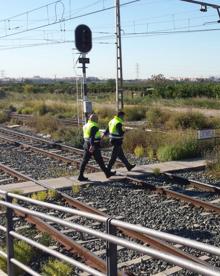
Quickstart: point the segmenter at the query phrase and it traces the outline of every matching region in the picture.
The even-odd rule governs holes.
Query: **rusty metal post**
[[[107,276],[116,276],[117,274],[117,244],[114,244],[110,242],[107,242],[106,251],[107,272]],[[108,218],[106,222],[106,233],[112,235],[116,236],[117,229],[116,228],[116,227],[111,224],[111,222],[112,218]]]
[[[6,214],[6,236],[7,254],[7,272],[9,276],[15,276],[14,264],[12,262],[11,264],[11,259],[14,258],[14,240],[12,236],[10,235],[10,231],[13,231],[13,211],[11,208],[7,207]],[[11,203],[12,203],[12,198],[10,197],[6,194],[5,199],[6,202]]]

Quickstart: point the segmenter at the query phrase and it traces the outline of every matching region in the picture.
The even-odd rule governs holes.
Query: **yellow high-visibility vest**
[[[89,140],[91,137],[91,130],[93,126],[94,128],[94,126],[98,128],[98,129],[95,135],[95,142],[99,142],[101,138],[101,133],[100,133],[98,124],[96,122],[89,120],[88,119],[87,125],[86,123],[83,127],[83,137],[85,141],[89,141]]]
[[[114,116],[114,117],[109,123],[109,136],[110,138],[121,139],[124,137],[122,136],[120,136],[118,132],[116,127],[118,123],[121,123],[123,127],[123,121],[120,117],[116,116]]]

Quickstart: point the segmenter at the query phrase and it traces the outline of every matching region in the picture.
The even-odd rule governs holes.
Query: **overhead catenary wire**
[[[23,33],[28,32],[39,29],[54,25],[59,24],[62,22],[66,22],[75,19],[77,19],[91,15],[93,15],[102,12],[114,9],[115,7],[115,5],[108,7],[89,12],[76,16],[72,16],[68,18],[57,21],[51,23],[43,24],[42,25],[31,28],[16,32],[10,34],[6,34],[2,36],[0,36],[0,39],[3,38],[11,36],[16,35]],[[121,7],[124,6],[140,1],[141,0],[132,0],[127,2],[126,2],[120,5]]]

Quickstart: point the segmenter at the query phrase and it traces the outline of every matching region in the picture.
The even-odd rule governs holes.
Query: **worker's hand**
[[[95,149],[95,147],[94,146],[90,146],[89,151],[91,153],[93,153]]]

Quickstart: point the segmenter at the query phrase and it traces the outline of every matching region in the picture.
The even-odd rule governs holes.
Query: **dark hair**
[[[125,112],[121,111],[120,110],[117,114],[117,116],[119,116],[120,117],[125,115]]]

